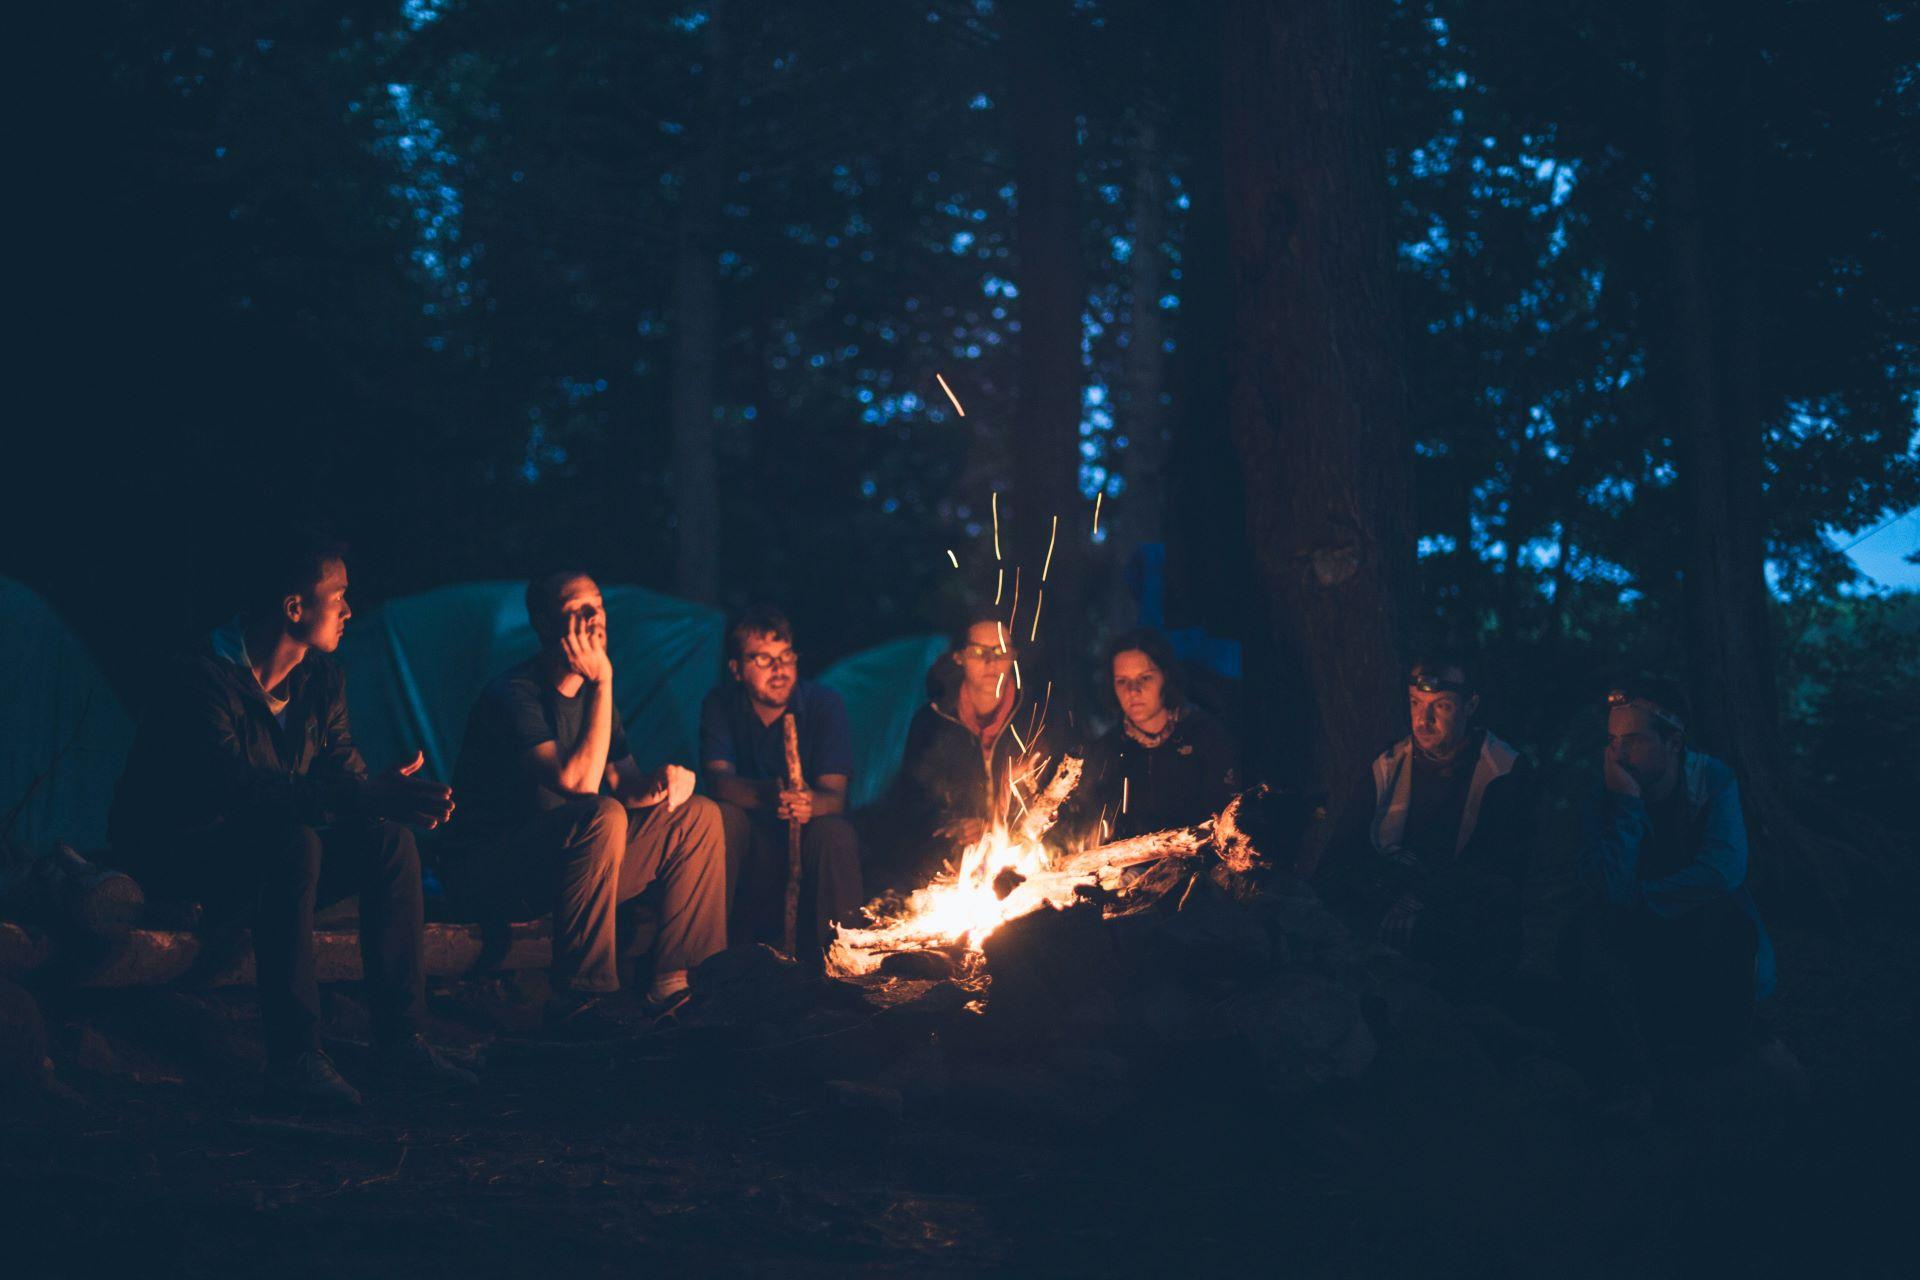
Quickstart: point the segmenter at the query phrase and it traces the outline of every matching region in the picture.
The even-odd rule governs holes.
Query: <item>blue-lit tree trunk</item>
[[[730,82],[726,0],[708,0],[702,102],[689,131],[691,151],[683,176],[673,286],[672,337],[672,420],[676,590],[684,598],[707,603],[717,599],[720,526],[716,430],[714,417],[719,334],[718,259],[730,95],[736,91]]]
[[[1406,726],[1400,660],[1403,601],[1411,579],[1410,488],[1400,309],[1391,271],[1386,182],[1372,60],[1378,55],[1370,5],[1300,0],[1236,0],[1227,16],[1223,136],[1234,299],[1230,416],[1243,469],[1249,532],[1264,580],[1282,661],[1298,663],[1311,706],[1272,708],[1275,723],[1297,722],[1311,737],[1314,774],[1332,792]]]
[[[1087,526],[1081,523],[1087,505],[1079,492],[1081,393],[1085,381],[1080,349],[1085,291],[1078,184],[1077,105],[1070,56],[1073,15],[1065,0],[1037,0],[1008,9],[1009,113],[1014,123],[1016,281],[1020,290],[1018,399],[1012,430],[1012,535],[1025,571],[1017,638],[1025,640],[1051,519],[1058,515],[1061,529],[1047,583],[1040,636],[1050,660],[1056,710],[1071,709],[1091,630],[1086,616]]]

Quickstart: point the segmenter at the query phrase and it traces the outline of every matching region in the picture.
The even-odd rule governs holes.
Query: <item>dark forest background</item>
[[[1797,873],[1836,897],[1910,853],[1920,737],[1920,603],[1859,579],[1844,542],[1920,504],[1920,5],[1779,0],[1399,0],[1350,5],[1130,0],[843,0],[839,3],[203,0],[76,7],[59,37],[20,54],[37,86],[16,169],[17,256],[29,290],[7,458],[3,570],[50,597],[132,702],[146,660],[224,614],[229,571],[261,519],[326,517],[352,541],[356,606],[458,580],[521,577],[558,562],[729,608],[770,597],[792,612],[810,664],[951,620],[970,592],[992,593],[990,494],[999,493],[1011,558],[1032,567],[1060,515],[1046,626],[1060,679],[1137,612],[1128,566],[1164,564],[1166,623],[1241,644],[1244,690],[1232,697],[1259,773],[1326,782],[1396,736],[1405,656],[1436,639],[1482,655],[1495,726],[1580,782],[1590,777],[1595,695],[1616,669],[1663,667],[1692,679],[1699,742],[1739,767],[1769,877]]]

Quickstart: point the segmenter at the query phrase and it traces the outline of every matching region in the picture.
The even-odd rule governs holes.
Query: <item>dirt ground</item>
[[[538,991],[505,980],[436,990],[433,1034],[485,1068],[480,1091],[446,1098],[377,1097],[348,1117],[294,1116],[260,1104],[250,994],[102,993],[47,1006],[61,1089],[0,1125],[0,1273],[93,1276],[132,1266],[143,1275],[609,1275],[672,1267],[703,1275],[981,1272],[1505,1275],[1892,1274],[1903,1272],[1920,1115],[1914,1096],[1920,945],[1897,920],[1857,923],[1849,937],[1797,929],[1780,937],[1785,984],[1771,1017],[1811,1075],[1811,1101],[1670,1118],[1633,1132],[1602,1124],[1573,1073],[1538,1053],[1385,1050],[1361,1079],[1282,1101],[1264,1095],[1230,1045],[1158,1060],[1064,1059],[970,1033],[974,1015],[896,1006],[919,988],[838,993],[786,1035],[695,1023],[587,1047],[528,1041]],[[365,1014],[347,993],[333,992],[328,1010],[343,1070],[360,1067]]]

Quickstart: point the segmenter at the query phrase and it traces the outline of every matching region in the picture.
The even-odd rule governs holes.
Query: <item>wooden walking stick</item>
[[[787,955],[797,958],[797,933],[801,872],[802,822],[790,818],[787,825],[788,845],[788,879],[786,889],[784,921],[784,948]],[[798,744],[796,723],[792,713],[788,711],[782,718],[786,770],[787,790],[800,791],[805,786]]]

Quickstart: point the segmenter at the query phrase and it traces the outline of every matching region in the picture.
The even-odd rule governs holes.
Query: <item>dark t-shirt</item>
[[[700,765],[718,761],[730,764],[738,776],[749,781],[785,780],[784,734],[779,717],[770,724],[762,723],[742,685],[730,681],[713,689],[703,703],[700,734]],[[836,691],[809,681],[796,681],[788,708],[794,716],[803,771],[810,784],[826,773],[852,777],[854,765],[851,731],[844,702]]]
[[[525,753],[550,740],[565,759],[584,734],[589,698],[585,685],[574,697],[562,697],[534,659],[506,672],[491,683],[479,698],[468,721],[455,772],[454,787],[457,810],[448,835],[459,839],[514,826],[573,797],[535,782],[525,768]],[[617,711],[613,718],[608,758],[611,763],[627,756],[629,749]]]
[[[1476,732],[1446,763],[1435,762],[1416,749],[1411,752],[1413,772],[1403,845],[1428,866],[1443,866],[1454,860],[1468,792],[1480,757],[1483,735]]]

